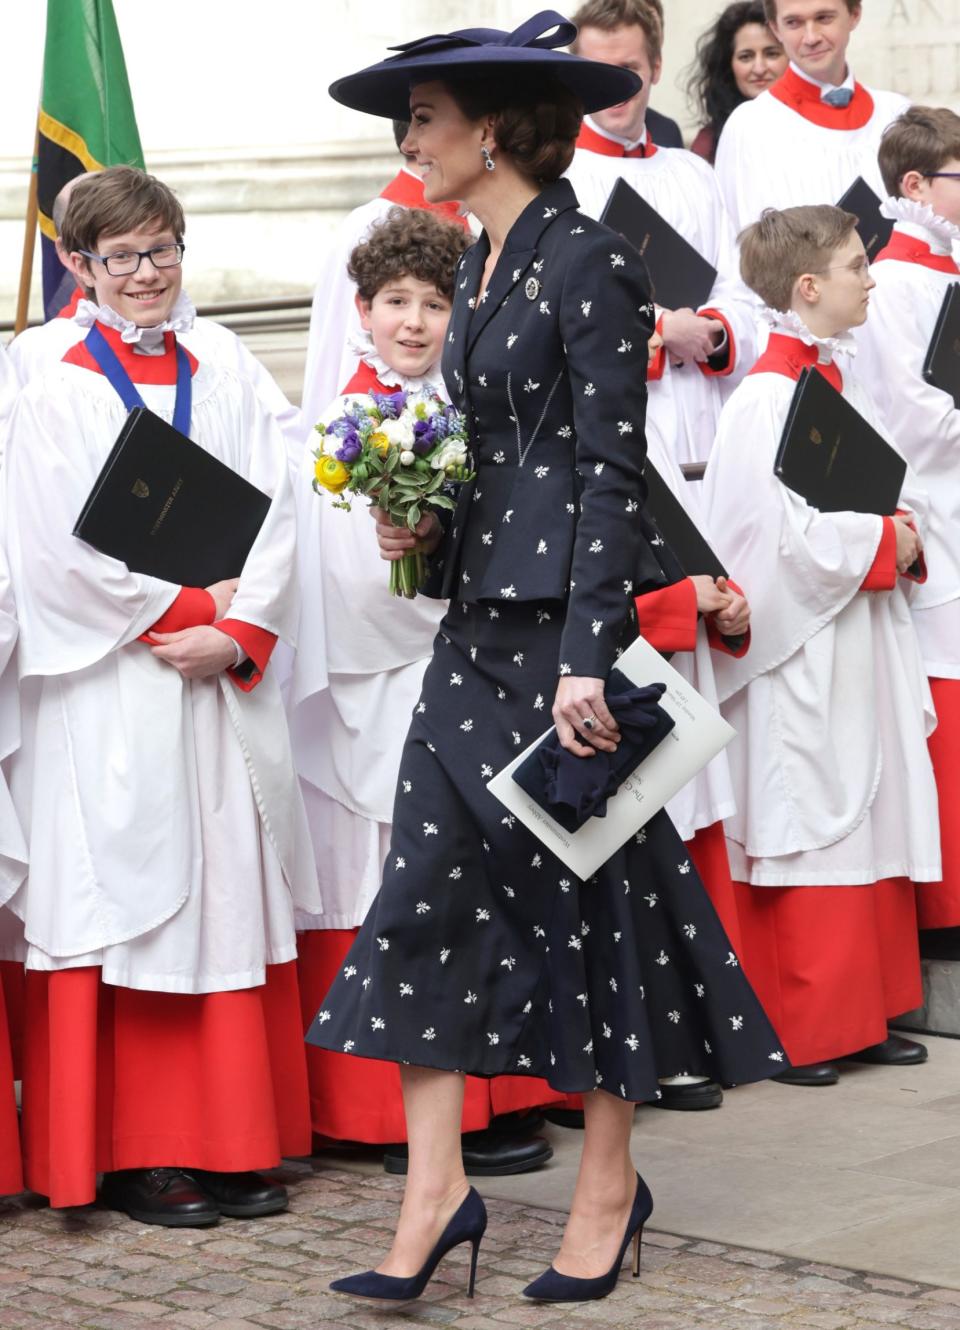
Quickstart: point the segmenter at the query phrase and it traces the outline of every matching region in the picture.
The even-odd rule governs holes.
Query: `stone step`
[[[922,962],[925,1001],[923,1006],[897,1019],[896,1026],[903,1029],[925,1033],[951,1036],[960,1038],[960,959],[925,957]]]

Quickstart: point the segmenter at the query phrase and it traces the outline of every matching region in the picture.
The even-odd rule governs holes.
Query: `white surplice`
[[[241,692],[225,674],[190,682],[136,639],[170,607],[180,587],[135,573],[71,535],[74,522],[127,414],[105,376],[64,363],[24,387],[12,414],[3,479],[3,510],[18,618],[23,740],[11,763],[11,788],[31,852],[30,876],[9,903],[24,923],[31,969],[101,965],[104,981],[132,988],[191,993],[243,988],[264,983],[265,966],[295,957],[294,907],[323,911],[279,693],[270,666],[253,692]],[[272,497],[271,506],[244,568],[229,615],[291,640],[296,625],[295,516],[283,439],[249,383],[225,369],[200,365],[193,379],[192,439]],[[175,389],[138,384],[144,402],[167,422],[172,419]]]
[[[917,881],[940,880],[937,796],[926,740],[936,721],[903,580],[890,592],[864,592],[859,589],[875,559],[884,519],[870,514],[818,512],[774,477],[774,460],[796,383],[781,373],[748,375],[725,407],[704,482],[704,504],[719,557],[750,569],[751,649],[744,658],[714,657],[714,673],[724,716],[738,732],[728,751],[738,812],[726,822],[733,878],[768,886],[861,884],[902,875]],[[843,396],[877,428],[881,428],[866,393],[848,377]],[[923,526],[927,503],[909,472],[903,499]]]
[[[674,450],[679,463],[705,462],[709,454],[724,399],[757,358],[756,302],[740,279],[732,230],[712,167],[687,150],[658,148],[652,156],[641,158],[612,158],[578,147],[568,173],[582,212],[598,220],[618,178],[622,178],[717,270],[717,280],[702,308],[722,314],[729,328],[733,366],[729,376],[706,375],[696,363],[674,368],[667,355],[662,378],[648,381],[648,418]]]
[[[274,378],[234,332],[211,319],[197,316],[186,295],[181,295],[177,307],[179,317],[171,320],[171,327],[185,347],[203,364],[221,366],[250,381],[262,406],[272,417],[284,437],[292,472],[298,466],[303,447],[304,428],[300,411],[288,400]],[[20,384],[24,385],[58,364],[70,347],[87,335],[96,307],[90,302],[81,302],[82,307],[72,318],[55,318],[44,324],[26,329],[9,344],[10,359]]]
[[[419,596],[412,601],[392,596],[388,589],[389,564],[380,558],[374,523],[364,498],[353,498],[351,512],[332,507],[332,497],[312,491],[314,461],[311,447],[306,448],[296,486],[298,522],[298,563],[302,594],[298,642],[288,694],[288,709],[294,756],[304,794],[324,904],[322,918],[298,911],[297,927],[349,929],[360,925],[380,886],[382,865],[387,850],[403,744],[446,603]],[[338,418],[353,397],[337,397],[320,415],[324,422]],[[424,380],[402,382],[409,391],[430,383],[443,392],[438,369]],[[387,383],[397,380],[380,361],[372,363]]]
[[[781,101],[768,90],[734,108],[720,135],[716,158],[716,175],[736,233],[756,220],[766,207],[782,209],[796,205],[835,204],[860,175],[881,199],[886,195],[876,157],[883,130],[909,106],[908,99],[897,93],[863,89],[873,102],[872,115],[860,128],[848,129],[821,126]],[[792,72],[796,78],[804,77],[796,69]]]
[[[858,363],[889,433],[894,437],[930,498],[930,512],[926,538],[927,583],[916,587],[910,601],[928,676],[960,680],[960,413],[949,394],[922,379],[923,364],[947,289],[960,280],[958,272],[939,271],[922,263],[889,259],[871,265],[871,274],[876,281],[867,322],[856,334],[860,352]],[[935,217],[931,209],[899,199],[886,201],[887,212],[898,218],[895,232],[915,239],[932,254],[948,259],[960,232],[956,226]]]

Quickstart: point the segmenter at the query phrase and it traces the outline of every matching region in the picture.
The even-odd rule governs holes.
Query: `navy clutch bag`
[[[606,683],[605,699],[620,728],[621,740],[616,753],[597,752],[593,759],[581,758],[563,748],[556,731],[552,731],[515,771],[512,778],[552,819],[570,833],[577,832],[591,817],[605,817],[607,802],[637,767],[666,737],[674,727],[674,721],[659,703],[667,686],[659,682],[639,688],[619,670],[613,669]]]

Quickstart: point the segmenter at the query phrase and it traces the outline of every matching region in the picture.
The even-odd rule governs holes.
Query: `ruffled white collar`
[[[938,215],[930,205],[907,199],[889,197],[881,205],[881,214],[896,223],[896,229],[928,244],[933,254],[948,255],[952,253],[954,243],[960,241],[960,228],[946,219]]]
[[[818,353],[818,364],[830,364],[836,354],[856,355],[857,345],[853,334],[848,331],[837,337],[821,338],[812,333],[799,315],[794,310],[780,311],[764,306],[760,314],[774,332],[795,338],[808,346],[815,347]]]
[[[373,369],[381,383],[391,386],[395,385],[406,392],[438,391],[442,397],[446,398],[439,361],[431,367],[424,376],[416,377],[402,375],[388,365],[376,351],[371,334],[362,330],[350,334],[348,338],[348,351]]]
[[[108,305],[97,305],[93,300],[83,299],[79,301],[74,319],[79,326],[90,329],[97,321],[109,328],[119,331],[123,342],[134,346],[136,352],[147,355],[161,355],[164,351],[164,332],[171,331],[179,335],[192,329],[196,316],[196,309],[185,293],[181,291],[167,320],[156,326],[142,327],[119,314]]]

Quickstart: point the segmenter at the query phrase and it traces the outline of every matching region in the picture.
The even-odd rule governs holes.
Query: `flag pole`
[[[38,171],[39,129],[35,139],[35,145],[29,186],[20,276],[15,321],[15,336],[24,330],[27,324],[36,236],[38,228]]]

